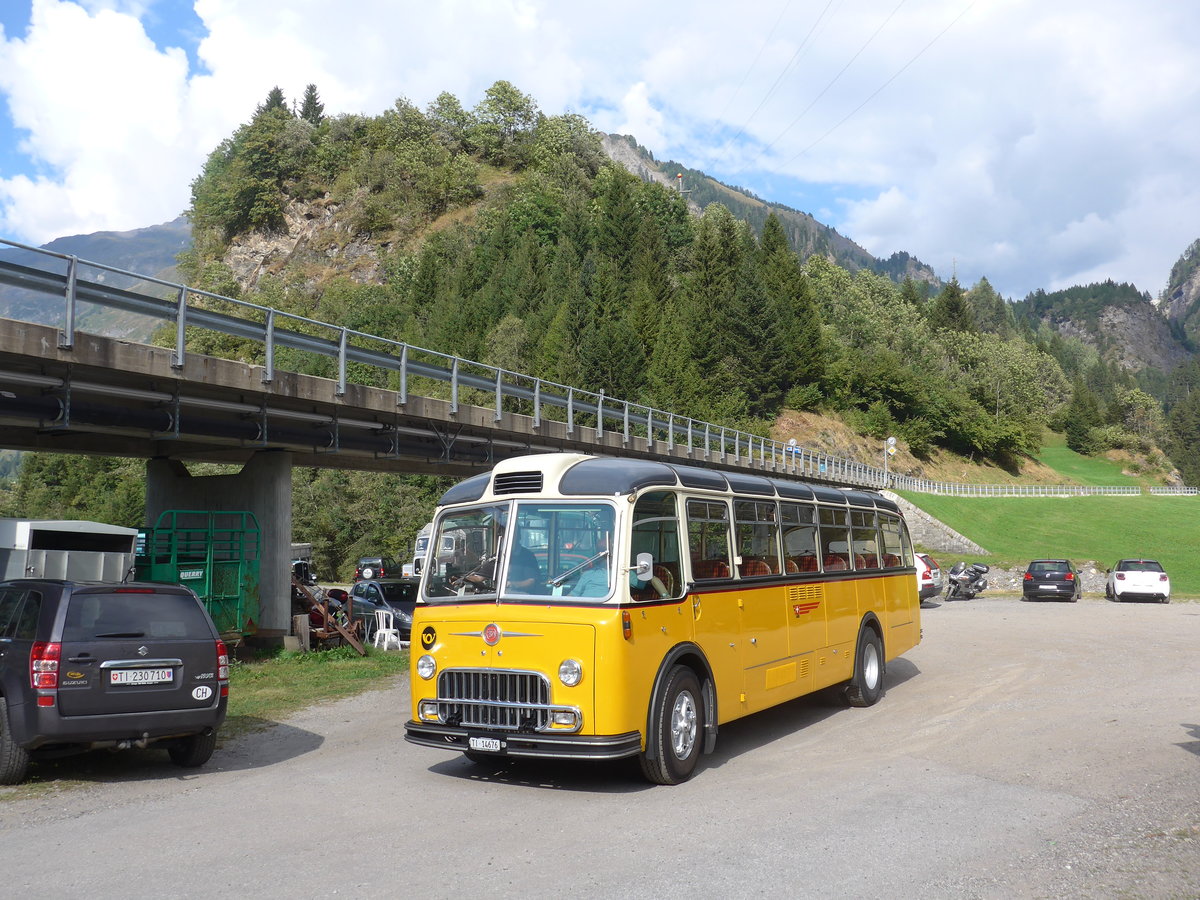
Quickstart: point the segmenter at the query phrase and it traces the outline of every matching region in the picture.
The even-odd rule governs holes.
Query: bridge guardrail
[[[499,422],[506,403],[523,405],[538,425],[544,413],[563,417],[569,434],[590,430],[597,442],[605,432],[621,432],[623,444],[639,439],[652,451],[657,443],[687,447],[692,454],[769,472],[879,489],[886,488],[962,496],[1054,496],[1096,494],[1141,494],[1139,487],[976,485],[935,482],[892,473],[882,468],[605,395],[427,349],[149,276],[0,238],[0,243],[36,255],[36,259],[58,261],[58,267],[35,268],[0,258],[0,283],[62,298],[64,303],[59,348],[73,347],[80,303],[129,312],[174,324],[175,342],[172,366],[184,367],[188,326],[256,342],[262,345],[262,382],[274,380],[276,349],[283,347],[333,360],[338,396],[345,394],[350,365],[364,365],[382,372],[401,407],[406,404],[412,378],[423,378],[448,385],[451,412],[457,413],[463,389],[491,395],[495,420]],[[156,296],[103,282],[106,273],[162,289],[169,296]],[[227,305],[241,316],[196,304],[197,300]],[[1151,493],[1200,493],[1197,489],[1151,489]],[[95,281],[80,277],[82,269],[102,273]]]

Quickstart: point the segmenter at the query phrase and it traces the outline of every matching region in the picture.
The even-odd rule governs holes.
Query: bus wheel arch
[[[710,667],[698,647],[683,645],[674,649],[663,661],[656,676],[647,713],[645,737],[645,749],[639,758],[643,774],[652,782],[660,784],[676,784],[687,780],[694,772],[701,754],[711,752],[715,744],[717,725],[715,688]]]
[[[845,690],[845,700],[852,707],[868,707],[874,705],[884,695],[884,680],[886,669],[882,631],[879,621],[874,615],[868,615],[861,623],[856,643],[854,673]]]

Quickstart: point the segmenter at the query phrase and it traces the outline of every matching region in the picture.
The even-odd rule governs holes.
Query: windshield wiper
[[[146,636],[144,631],[132,631],[130,632],[115,632],[99,633],[94,636],[97,638],[138,638]]]
[[[593,556],[549,581],[549,584],[554,587],[559,587],[569,577],[587,567],[598,560],[609,555],[609,550],[605,549]]]

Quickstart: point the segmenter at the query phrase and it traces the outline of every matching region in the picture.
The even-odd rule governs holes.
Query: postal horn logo
[[[436,642],[436,634],[435,629],[431,626],[426,626],[421,633],[421,644],[424,649],[428,650],[432,648]]]

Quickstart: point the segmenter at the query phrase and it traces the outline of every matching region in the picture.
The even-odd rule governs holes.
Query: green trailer
[[[153,527],[143,528],[138,535],[135,561],[136,575],[140,580],[180,584],[193,590],[204,603],[222,635],[246,634],[255,632],[260,609],[259,592],[260,531],[255,515],[247,511],[217,511],[167,510],[162,513]]]

